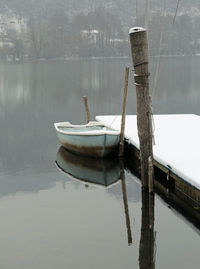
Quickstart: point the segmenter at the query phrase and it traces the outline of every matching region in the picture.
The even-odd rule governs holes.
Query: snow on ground
[[[187,182],[199,189],[200,189],[200,157],[199,159],[200,151],[200,116],[189,114],[182,114],[180,115],[154,115],[154,119],[155,129],[154,133],[156,145],[153,146],[154,158],[157,161],[161,164],[166,167],[172,167],[169,169],[182,178]],[[137,120],[135,115],[126,115],[125,136],[131,144],[139,148],[139,141],[137,133]],[[96,119],[115,129],[120,130],[121,122],[121,116],[97,116]]]

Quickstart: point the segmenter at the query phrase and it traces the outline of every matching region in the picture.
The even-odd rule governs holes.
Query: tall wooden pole
[[[122,157],[124,153],[124,136],[125,126],[126,110],[127,97],[128,89],[129,72],[129,67],[126,67],[125,71],[125,75],[124,90],[123,107],[122,111],[121,128],[120,139],[119,156]]]
[[[130,28],[129,32],[130,40],[134,70],[134,76],[136,88],[137,98],[137,121],[138,133],[140,144],[140,150],[141,172],[141,179],[143,188],[148,188],[149,184],[148,185],[149,178],[153,178],[153,164],[149,163],[150,161],[153,162],[152,136],[152,131],[151,112],[149,90],[149,82],[148,59],[148,48],[147,33],[146,29],[140,27]],[[151,169],[148,168],[151,167]]]

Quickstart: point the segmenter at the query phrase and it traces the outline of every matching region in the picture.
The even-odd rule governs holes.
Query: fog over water
[[[121,114],[124,73],[125,66],[131,66],[131,59],[86,59],[82,60],[54,61],[18,64],[9,63],[0,65],[0,118],[1,128],[0,151],[0,213],[2,217],[0,225],[1,234],[0,247],[0,268],[7,268],[87,268],[141,268],[145,259],[140,253],[141,240],[146,240],[141,236],[142,214],[142,199],[139,179],[135,178],[129,171],[125,172],[130,224],[133,244],[128,245],[127,229],[123,198],[122,183],[119,181],[107,189],[102,187],[89,185],[87,189],[82,181],[75,180],[56,167],[55,163],[60,146],[52,122],[61,121],[70,121],[74,123],[85,123],[86,119],[82,96],[88,96],[92,119],[96,115]],[[155,216],[154,231],[156,231],[155,268],[197,268],[199,263],[199,230],[156,195],[155,200]],[[153,106],[155,113],[194,113],[200,115],[200,95],[198,81],[200,66],[200,57],[176,57],[163,59],[160,79],[154,95]],[[127,109],[128,114],[136,113],[135,90],[131,75]],[[151,85],[152,85],[157,58],[150,58]],[[67,160],[64,169],[70,166]]]

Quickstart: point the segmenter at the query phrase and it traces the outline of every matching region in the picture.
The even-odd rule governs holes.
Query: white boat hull
[[[112,152],[117,149],[119,142],[120,133],[119,132],[107,127],[101,123],[95,122],[91,122],[85,125],[73,125],[68,122],[64,122],[62,123],[55,123],[55,127],[57,132],[58,139],[63,146],[69,150],[78,154],[89,156],[104,157],[108,155]]]

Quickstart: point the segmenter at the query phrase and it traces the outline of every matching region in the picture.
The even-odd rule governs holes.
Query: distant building
[[[124,43],[126,43],[129,41],[127,40],[126,40],[118,38],[110,38],[106,37],[106,36],[103,31],[95,30],[97,29],[93,29],[91,30],[82,30],[80,34],[81,34],[82,40],[86,42],[89,45],[96,44],[100,46],[102,46],[102,44],[109,44],[113,46],[114,47],[116,47]]]
[[[21,33],[28,28],[27,27],[25,20],[14,14],[0,14],[0,35],[2,35],[2,34],[6,35],[9,30],[13,30],[17,32],[17,33]]]
[[[82,30],[81,33],[81,37],[90,44],[95,44],[101,40],[103,35],[103,32],[95,29],[91,30]]]
[[[2,54],[4,58],[6,55],[10,57],[13,53],[13,48],[15,49],[17,48],[18,50],[18,47],[16,47],[16,41],[18,40],[19,36],[22,32],[26,31],[27,27],[25,21],[18,16],[12,13],[8,13],[10,14],[0,14],[0,55],[2,58]]]
[[[2,35],[1,33],[0,38],[0,49],[4,49],[6,46],[6,48],[10,48],[14,47],[14,43],[13,40],[6,35]]]
[[[113,38],[115,39],[110,39],[110,43],[114,46],[116,46],[120,45],[124,43],[128,43],[128,40],[117,38]]]

